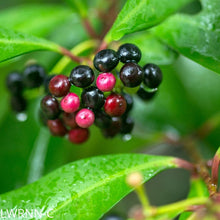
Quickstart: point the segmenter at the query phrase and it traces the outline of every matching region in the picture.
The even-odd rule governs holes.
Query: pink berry
[[[70,113],[74,112],[78,110],[80,105],[80,100],[78,96],[74,93],[69,93],[60,101],[62,102],[60,102],[62,110],[68,113]]]
[[[102,92],[107,92],[112,90],[114,88],[116,81],[116,80],[115,76],[111,73],[103,73],[101,74],[97,77],[96,84],[99,90],[104,91]]]
[[[75,117],[76,123],[77,123],[79,127],[83,128],[87,128],[93,124],[95,119],[94,113],[91,110],[87,109],[81,109],[76,115],[76,119]]]

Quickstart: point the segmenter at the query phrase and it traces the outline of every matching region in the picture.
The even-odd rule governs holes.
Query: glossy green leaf
[[[185,56],[210,69],[220,73],[220,42],[219,38],[220,30],[220,5],[218,0],[214,0],[212,1],[202,1],[203,5],[203,11],[197,15],[192,16],[179,14],[174,16],[170,18],[155,29],[155,34],[174,49],[181,53]]]
[[[20,55],[23,54],[34,51],[42,50],[46,50],[53,51],[59,53],[60,53],[60,50],[58,45],[52,42],[39,38],[26,34],[21,33],[14,31],[2,28],[0,28],[0,62],[7,60]]]
[[[175,52],[163,43],[149,33],[147,32],[140,32],[140,33],[129,35],[121,40],[120,43],[128,43],[132,42],[140,48],[141,48],[142,56],[140,63],[141,65],[145,65],[147,63],[155,63],[158,65],[167,65],[173,63],[177,57],[177,53]]]
[[[110,42],[113,40],[118,40],[126,34],[132,33],[149,28],[156,25],[161,22],[169,16],[177,11],[192,0],[180,0],[176,1],[164,0],[128,0],[119,14],[113,26],[109,32],[106,37],[106,42]]]
[[[191,180],[191,184],[189,193],[188,198],[201,197],[209,197],[209,193],[207,187],[204,182],[201,178],[192,178]],[[191,212],[185,212],[180,216],[179,220],[185,220],[193,213]]]
[[[43,210],[44,215],[48,212],[56,219],[80,219],[94,220],[98,219],[115,204],[131,191],[132,189],[126,184],[125,179],[128,174],[137,171],[143,172],[144,181],[147,181],[160,172],[169,168],[176,168],[175,159],[170,157],[165,157],[136,154],[122,154],[120,155],[115,155],[103,156],[86,159],[71,163],[60,168],[39,180],[18,190],[7,193],[0,196],[0,205],[2,210],[18,207],[21,209],[34,209]],[[45,215],[42,219],[48,219]]]
[[[38,36],[44,36],[51,32],[55,27],[65,21],[71,14],[71,10],[60,5],[38,4],[29,4],[27,5],[23,5],[7,9],[1,10],[0,13],[0,22],[1,20],[0,26],[5,28],[27,33]]]

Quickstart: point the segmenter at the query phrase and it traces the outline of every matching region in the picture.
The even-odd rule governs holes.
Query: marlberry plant
[[[1,173],[0,192],[0,219],[18,219],[113,220],[151,220],[155,219],[168,220],[174,219],[187,220],[205,219],[216,220],[220,219],[220,191],[219,187],[220,141],[219,135],[220,129],[220,76],[220,5],[219,0],[126,0],[66,0],[57,4],[55,0],[36,4],[35,0],[23,0],[24,4],[4,1],[0,2],[0,66],[1,70],[0,133],[0,169]]]

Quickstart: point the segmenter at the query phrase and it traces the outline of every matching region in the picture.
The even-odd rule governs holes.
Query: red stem
[[[60,47],[60,50],[63,55],[67,56],[75,62],[77,63],[81,63],[83,59],[77,56],[76,56],[73,54],[68,50],[66,48]]]
[[[86,30],[90,37],[94,38],[95,39],[99,38],[98,37],[98,36],[95,31],[90,22],[87,18],[83,18],[82,21],[83,24]]]
[[[220,161],[219,155],[216,154],[214,157],[212,165],[211,178],[212,176],[213,185],[214,183],[217,187],[218,181],[218,173]]]

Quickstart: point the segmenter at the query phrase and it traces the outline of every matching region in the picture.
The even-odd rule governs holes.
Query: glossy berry
[[[62,115],[62,119],[65,125],[71,127],[71,128],[75,128],[78,127],[78,126],[75,120],[76,113],[75,112],[71,113],[66,113],[65,111]]]
[[[130,112],[133,107],[133,97],[130,95],[126,93],[123,93],[123,97],[125,98],[127,105],[126,111],[125,114]]]
[[[157,92],[157,90],[151,91],[152,92],[147,91],[141,86],[138,91],[137,94],[142,100],[147,101],[151,100],[153,97],[154,99],[154,97]]]
[[[67,130],[63,123],[60,119],[56,119],[54,120],[49,120],[47,121],[47,125],[52,135],[57,136],[64,136],[67,132]]]
[[[114,69],[117,65],[119,61],[118,55],[117,54],[114,50],[110,49],[106,49],[98,52],[94,58],[93,63],[96,69],[101,72],[108,72]]]
[[[78,113],[77,111],[76,117],[75,119],[78,126],[82,128],[87,128],[89,127],[94,123],[95,117],[94,113],[91,110],[87,109],[81,109]]]
[[[65,112],[70,113],[74,112],[78,110],[80,106],[80,100],[78,96],[74,93],[69,93],[61,100],[60,105],[61,103],[61,107]]]
[[[123,115],[125,113],[127,106],[125,98],[121,95],[113,93],[114,94],[109,95],[106,99],[106,101],[104,107],[105,112],[109,115],[113,117],[117,117]]]
[[[111,119],[111,123],[109,127],[102,129],[102,131],[103,135],[107,138],[111,138],[115,136],[120,133],[121,128],[122,124],[122,119],[119,117],[112,117]]]
[[[18,112],[17,113],[25,111],[27,106],[27,103],[24,97],[20,95],[18,96],[12,96],[10,102],[11,106],[11,108],[14,112]]]
[[[103,111],[99,111],[95,113],[95,125],[100,128],[106,128],[110,126],[111,125],[111,121],[112,121],[111,117],[108,115]]]
[[[70,130],[68,135],[69,141],[75,144],[80,144],[86,141],[87,141],[87,140],[89,137],[89,130],[86,128],[77,128]]]
[[[122,120],[122,125],[120,131],[121,134],[130,134],[132,132],[134,125],[134,120],[130,117],[126,117],[126,118]]]
[[[61,97],[66,96],[70,89],[70,85],[71,87],[69,80],[67,76],[63,75],[59,74],[61,75],[57,75],[52,78],[49,83],[49,90],[51,94],[57,97]]]
[[[127,43],[122,45],[121,45],[118,50],[117,52],[120,60],[121,62],[126,63],[134,62],[138,63],[140,61],[141,57],[141,52],[139,48],[135,45],[133,44]]]
[[[142,68],[138,65],[134,63],[127,63],[121,68],[120,73],[120,78],[123,83],[126,87],[135,87],[140,85],[143,79],[143,72]]]
[[[6,81],[6,85],[11,94],[16,95],[21,95],[21,94],[23,91],[23,77],[20,73],[16,72],[14,72],[10,73],[7,77]]]
[[[40,86],[43,82],[46,75],[45,72],[44,68],[36,64],[35,65],[27,66],[25,70],[24,71],[24,82],[26,87],[29,88],[36,88]]]
[[[162,81],[162,72],[158,65],[152,64],[146,64],[143,68],[144,76],[143,81],[146,86],[150,88],[157,88],[160,84]]]
[[[114,88],[116,81],[116,80],[115,76],[111,73],[103,73],[101,74],[97,77],[96,84],[98,88],[99,89],[104,92],[106,92],[110,91]]]
[[[57,75],[52,74],[54,75],[47,75],[44,80],[43,85],[44,85],[44,89],[45,93],[49,93],[50,92],[49,89],[49,84],[51,79]]]
[[[74,85],[78,87],[83,88],[87,87],[92,84],[92,83],[94,80],[94,73],[92,69],[88,66],[84,65],[79,65],[72,70],[69,79],[70,77],[70,82]]]
[[[84,89],[81,95],[81,99],[84,106],[87,107],[94,109],[99,109],[104,105],[105,99],[103,92],[102,92],[96,87],[93,86],[86,89]]]
[[[54,119],[58,118],[59,114],[60,114],[60,110],[59,103],[56,98],[53,97],[49,95],[45,96],[41,101],[41,108],[43,112],[48,119]]]

